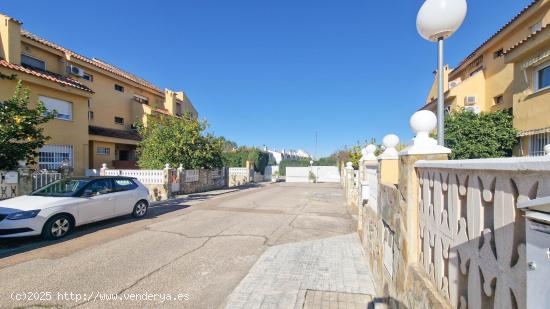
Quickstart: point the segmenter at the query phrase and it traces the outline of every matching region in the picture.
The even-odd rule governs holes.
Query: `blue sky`
[[[102,59],[142,77],[161,87],[186,91],[202,117],[210,122],[210,131],[236,141],[240,145],[267,145],[271,148],[302,149],[315,153],[315,132],[319,133],[317,155],[326,155],[338,148],[394,133],[407,143],[412,136],[407,120],[422,104],[431,85],[436,64],[436,45],[422,39],[416,32],[416,14],[423,0],[384,1],[350,0],[335,1],[321,0],[263,0],[105,1],[0,1],[0,11],[23,21],[25,29],[87,56]],[[468,14],[462,28],[446,42],[446,61],[452,68],[532,0],[470,0]]]

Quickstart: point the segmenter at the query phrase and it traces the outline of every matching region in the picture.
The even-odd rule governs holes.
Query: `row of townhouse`
[[[48,109],[57,111],[57,117],[44,125],[45,134],[51,137],[47,144],[39,150],[38,169],[57,169],[63,160],[69,160],[77,175],[81,175],[89,168],[99,168],[103,162],[114,168],[133,168],[136,162],[136,146],[140,139],[133,126],[136,121],[144,121],[147,114],[157,113],[178,116],[188,112],[198,118],[197,111],[185,93],[160,89],[147,81],[98,59],[88,58],[42,38],[21,28],[21,22],[8,16],[0,14],[0,73],[9,76],[16,74],[16,80],[0,79],[0,101],[5,100],[13,95],[18,80],[22,80],[24,86],[30,90],[32,106],[41,100]]]
[[[550,25],[550,0],[535,0],[524,9],[467,57],[454,70],[446,66],[443,73],[445,82],[445,103],[447,111],[463,108],[478,112],[488,112],[507,109],[513,111],[515,128],[519,130],[520,142],[515,151],[516,156],[539,156],[544,154],[544,146],[550,143]],[[438,71],[436,74],[434,82],[422,109],[436,111]]]

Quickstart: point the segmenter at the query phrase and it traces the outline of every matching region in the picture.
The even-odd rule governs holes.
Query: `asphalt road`
[[[265,250],[271,246],[347,234],[354,231],[354,222],[346,209],[342,192],[338,184],[291,184],[282,183],[233,191],[219,191],[195,195],[179,200],[163,203],[152,208],[147,218],[137,221],[124,217],[82,227],[66,239],[56,242],[46,242],[36,238],[0,241],[0,306],[4,308],[23,307],[71,307],[110,308],[129,307],[219,308],[225,305],[226,298],[246,275]]]

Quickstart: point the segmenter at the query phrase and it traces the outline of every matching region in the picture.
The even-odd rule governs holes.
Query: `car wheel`
[[[68,215],[62,214],[53,217],[48,220],[45,224],[43,228],[42,234],[43,238],[50,240],[59,239],[65,236],[69,233],[72,228],[71,218]]]
[[[144,217],[147,213],[148,209],[148,204],[146,201],[142,200],[138,202],[137,202],[133,209],[132,216],[136,218],[140,218]]]

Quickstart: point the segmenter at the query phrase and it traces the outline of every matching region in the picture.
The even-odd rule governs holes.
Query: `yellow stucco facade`
[[[147,114],[158,113],[175,116],[188,112],[198,118],[198,113],[186,94],[181,91],[162,90],[147,81],[101,60],[86,57],[23,30],[20,21],[0,14],[0,72],[6,75],[16,74],[16,80],[22,80],[25,87],[29,89],[33,102],[38,102],[39,98],[51,98],[54,105],[71,110],[65,119],[54,119],[45,125],[45,134],[51,137],[47,144],[63,146],[66,152],[71,151],[71,159],[76,174],[81,175],[89,168],[98,169],[104,162],[110,167],[128,167],[135,166],[136,156],[135,151],[139,138],[133,127],[134,122],[145,120]],[[17,81],[3,81],[0,85],[0,99],[4,100],[12,96]],[[50,155],[46,152],[53,147],[46,148],[43,153]]]
[[[550,21],[550,0],[535,0],[495,34],[462,61],[456,69],[445,68],[445,104],[448,111],[465,108],[477,112],[487,112],[512,109],[514,117],[514,125],[520,132],[521,142],[515,155],[541,155],[541,145],[532,146],[532,134],[550,126],[550,98],[546,90],[533,93],[533,68],[521,69],[522,61],[538,55],[549,49],[550,43],[542,38],[548,35],[546,29]],[[437,94],[437,72],[434,81],[422,109],[435,111]],[[539,37],[537,46],[531,46],[523,41],[533,36]]]

